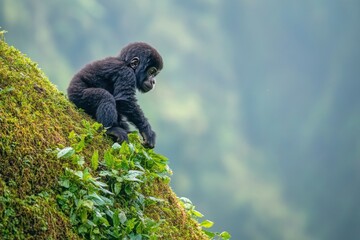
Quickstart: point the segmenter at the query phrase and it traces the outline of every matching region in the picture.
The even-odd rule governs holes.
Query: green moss
[[[29,195],[21,199],[9,190],[11,189],[6,186],[5,182],[1,181],[0,212],[1,213],[0,232],[1,239],[75,239],[79,239],[72,231],[67,219],[59,212],[57,210],[56,202],[45,193],[37,195]]]
[[[163,203],[158,205],[154,205],[150,208],[146,210],[146,214],[156,220],[166,219],[166,222],[160,226],[160,231],[163,239],[178,239],[180,235],[182,239],[208,239],[203,233],[200,228],[199,224],[192,219],[181,205],[176,196],[169,186],[165,183],[161,181],[156,180],[150,183],[144,188],[147,195],[156,197],[157,198],[163,199],[166,201]]]
[[[79,133],[84,132],[84,127],[81,123],[83,119],[92,121],[88,116],[75,108],[67,99],[46,77],[36,64],[13,47],[8,46],[4,41],[0,31],[0,192],[0,239],[79,239],[70,224],[70,220],[62,213],[57,204],[54,189],[58,188],[58,180],[69,163],[57,159],[53,151],[58,147],[71,146],[69,135],[72,131]],[[188,215],[166,182],[154,180],[143,184],[144,194],[166,200],[161,205],[154,204],[145,210],[146,214],[155,220],[164,220],[159,229],[159,239],[208,239],[202,232],[199,225]],[[103,156],[104,149],[108,148],[113,143],[107,138],[99,133],[82,152],[86,159],[90,159],[95,149]]]

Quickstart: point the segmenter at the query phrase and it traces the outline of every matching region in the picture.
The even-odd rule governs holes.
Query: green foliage
[[[111,234],[120,234],[132,239],[208,239],[199,228],[199,224],[193,221],[178,203],[176,196],[168,186],[170,170],[167,165],[167,159],[151,150],[143,148],[137,134],[130,134],[130,144],[114,144],[111,148],[111,141],[104,135],[100,124],[94,122],[89,116],[78,110],[51,84],[42,71],[38,69],[36,64],[13,47],[0,40],[0,222],[0,239],[79,239],[85,237],[101,238],[101,234],[114,238]]]
[[[200,224],[200,225],[203,229],[203,232],[212,239],[218,239],[227,240],[231,238],[231,236],[228,232],[224,231],[220,233],[216,232],[212,232],[204,229],[206,229],[211,228],[214,224],[215,223],[209,220],[203,220]],[[204,217],[204,215],[195,209],[195,207],[192,202],[188,198],[182,197],[178,199],[181,200],[182,203],[184,207],[190,215],[192,217],[197,220]]]
[[[157,239],[161,237],[158,230],[161,225],[165,220],[160,218],[157,222],[145,215],[146,207],[156,204],[161,204],[166,201],[153,196],[143,194],[141,188],[145,182],[153,182],[158,179],[164,183],[169,183],[171,171],[167,164],[168,159],[152,150],[143,147],[137,133],[129,134],[130,143],[124,142],[121,145],[114,143],[110,148],[105,150],[101,159],[98,150],[94,150],[89,162],[80,154],[96,135],[99,129],[98,125],[89,125],[87,121],[83,121],[86,131],[82,134],[70,133],[71,146],[58,149],[57,157],[73,163],[74,169],[66,168],[59,181],[59,188],[57,198],[58,205],[69,218],[75,232],[84,238],[93,239]],[[187,198],[180,198],[189,215],[195,219],[204,217]],[[213,239],[230,239],[230,234],[226,232],[219,233],[203,230],[206,235]],[[204,228],[211,228],[214,223],[208,220],[204,220],[199,225]]]
[[[140,190],[140,184],[146,181],[151,181],[156,178],[168,182],[170,171],[165,157],[143,147],[136,133],[130,134],[130,143],[124,142],[121,146],[116,142],[110,148],[105,150],[100,162],[99,151],[95,150],[88,165],[81,154],[82,151],[95,135],[100,126],[91,125],[84,121],[86,132],[79,135],[71,132],[69,137],[72,142],[71,146],[58,150],[57,157],[68,160],[75,165],[76,169],[66,168],[64,174],[59,181],[59,192],[57,199],[60,208],[68,216],[76,233],[83,237],[93,239],[157,239],[156,232],[162,221],[155,221],[144,215],[144,209],[150,205],[164,201],[151,196],[144,196]]]
[[[229,228],[236,239],[309,239],[340,239],[346,233],[354,237],[360,236],[359,219],[352,214],[357,205],[359,184],[358,169],[360,155],[359,130],[360,114],[359,74],[360,0],[340,1],[191,1],[138,1],[22,1],[0,0],[0,25],[10,32],[5,38],[39,61],[41,66],[61,90],[65,90],[72,75],[81,65],[109,54],[115,55],[125,43],[138,39],[151,42],[158,47],[166,62],[165,70],[159,76],[161,86],[152,96],[144,95],[144,105],[159,135],[158,146],[171,152],[174,161],[171,165],[177,172],[173,187],[189,194],[201,189],[203,194],[195,194],[196,202],[201,202],[216,216],[226,216],[220,224]],[[26,131],[18,120],[17,106],[10,105],[5,113],[0,112],[0,127],[12,123],[13,129],[6,127],[8,133],[18,129],[22,136],[34,136],[45,129],[47,142],[56,136],[50,127],[56,126],[47,113],[39,126]],[[36,178],[28,179],[26,173],[23,182],[35,188],[56,179],[55,174],[40,174],[42,169],[53,169],[54,164],[45,164],[31,154],[38,172]],[[19,77],[13,91],[0,94],[0,105],[9,106],[7,100],[19,92],[32,96],[32,83],[26,80],[26,89],[19,86],[23,79]],[[38,146],[32,147],[15,137],[2,140],[0,152],[18,152],[19,148],[42,149]],[[7,166],[1,165],[1,175],[16,180],[12,173],[23,172],[18,160],[21,156],[12,156],[13,170],[6,172]],[[77,125],[60,119],[60,130]],[[49,95],[40,98],[45,107],[50,106]],[[29,191],[28,186],[17,181],[20,191]],[[21,69],[26,78],[35,78]],[[36,107],[32,113],[36,117],[40,107]],[[337,214],[328,218],[329,209]],[[40,137],[35,142],[43,144]],[[249,222],[248,214],[254,217]],[[8,88],[0,83],[2,89]]]

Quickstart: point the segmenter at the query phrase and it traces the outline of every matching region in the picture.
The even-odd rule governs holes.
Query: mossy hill
[[[197,222],[192,218],[168,185],[168,177],[163,174],[167,166],[164,158],[151,150],[143,149],[136,134],[132,135],[130,144],[114,146],[112,141],[107,138],[91,118],[74,107],[67,99],[47,78],[37,65],[13,47],[7,45],[0,32],[0,239],[68,239],[97,238],[120,239],[115,236],[125,236],[125,239],[208,239]],[[110,167],[117,166],[116,171]]]

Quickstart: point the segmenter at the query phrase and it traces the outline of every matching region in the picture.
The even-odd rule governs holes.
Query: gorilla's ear
[[[130,63],[130,67],[134,69],[134,71],[137,67],[139,63],[139,58],[138,57],[134,57],[131,61]]]

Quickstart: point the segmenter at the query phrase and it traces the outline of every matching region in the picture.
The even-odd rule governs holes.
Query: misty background
[[[170,183],[177,195],[190,198],[197,208],[206,218],[215,222],[214,231],[228,231],[234,239],[269,240],[312,240],[360,239],[360,46],[360,0],[315,1],[275,0],[271,1],[251,0],[226,1],[212,0],[144,1],[56,0],[50,1],[0,0],[0,28],[9,32],[5,36],[6,41],[36,61],[53,83],[64,93],[72,76],[83,66],[91,61],[118,54],[123,46],[134,41],[148,42],[160,51],[164,60],[164,70],[158,75],[156,90],[139,96],[140,104],[158,136],[155,150],[168,157],[174,174]]]

